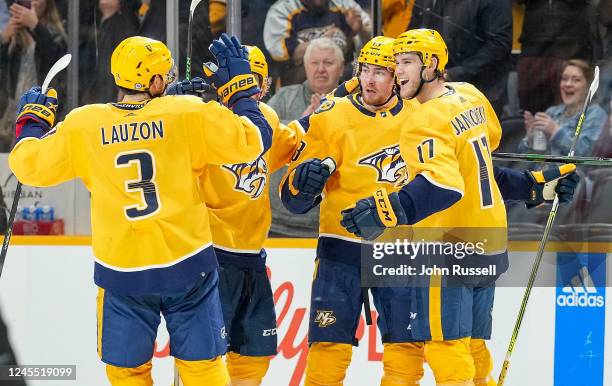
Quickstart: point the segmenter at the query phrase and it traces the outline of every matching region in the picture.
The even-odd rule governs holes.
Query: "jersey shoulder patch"
[[[336,104],[335,100],[333,99],[325,99],[320,105],[314,113],[315,114],[319,114],[330,110],[333,109]]]

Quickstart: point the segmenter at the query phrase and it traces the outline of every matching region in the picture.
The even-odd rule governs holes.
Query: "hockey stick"
[[[18,180],[7,224],[7,227],[1,251],[0,252],[0,276],[1,276],[8,248],[12,234],[12,229],[22,189],[22,185]],[[51,68],[45,78],[42,87],[42,94],[46,93],[49,85],[52,80],[57,74],[68,66],[71,60],[71,54],[66,54],[57,61]]]
[[[575,157],[556,155],[530,154],[504,153],[493,153],[492,157],[494,160],[511,161],[540,162],[547,163],[573,163],[578,165],[599,166],[612,166],[612,158],[596,157]]]
[[[559,199],[556,193],[549,216],[545,227],[543,236],[540,242],[536,257],[522,301],[515,325],[498,380],[498,386],[503,386],[510,364],[510,359],[514,349],[530,295],[532,289],[536,278],[543,255],[544,249],[554,222],[559,204]],[[578,138],[581,132],[587,108],[599,85],[599,67],[595,67],[594,77],[591,84],[580,115],[568,156],[573,157]]]
[[[201,1],[202,0],[192,0],[190,5],[190,9],[188,25],[187,49],[186,66],[186,71],[185,76],[187,80],[191,79],[191,67],[192,45],[193,23],[193,17],[195,10]],[[179,386],[182,384],[180,378],[176,364],[175,363],[174,369],[173,386]]]
[[[191,77],[191,67],[192,45],[192,40],[193,20],[193,16],[196,8],[201,1],[202,0],[191,0],[190,11],[188,25],[188,38],[187,47],[186,70],[186,78],[188,81]]]

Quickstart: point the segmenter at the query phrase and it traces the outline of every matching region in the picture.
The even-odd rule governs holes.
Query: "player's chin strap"
[[[437,79],[439,76],[436,72],[434,77],[430,80],[428,80],[424,79],[424,72],[427,67],[424,65],[422,65],[420,73],[420,82],[418,87],[414,94],[411,99],[415,98],[420,92],[422,88],[425,83],[430,83]]]

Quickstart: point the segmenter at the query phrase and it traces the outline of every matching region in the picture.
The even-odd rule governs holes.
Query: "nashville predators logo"
[[[378,173],[377,182],[382,182],[395,183],[405,175],[405,171],[406,165],[400,154],[399,145],[395,145],[383,149],[375,153],[369,155],[359,160],[357,164],[362,165],[369,166],[375,169]]]
[[[321,327],[324,328],[334,324],[336,322],[336,318],[333,314],[333,311],[316,310],[316,316],[314,322],[318,324],[320,328]]]
[[[236,180],[234,190],[241,191],[249,195],[251,199],[256,199],[261,195],[265,187],[267,180],[268,168],[265,160],[261,157],[250,163],[246,163],[229,165],[223,165],[224,168],[232,172]]]
[[[314,113],[316,114],[327,111],[331,110],[334,107],[335,103],[333,100],[329,99],[325,99],[316,110]]]

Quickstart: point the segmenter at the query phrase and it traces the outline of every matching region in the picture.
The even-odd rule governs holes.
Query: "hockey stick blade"
[[[44,80],[42,87],[42,94],[46,93],[50,83],[57,74],[64,69],[70,64],[72,56],[71,54],[66,54],[59,59],[51,68],[47,74]]]
[[[17,185],[14,194],[14,196],[10,211],[1,251],[0,249],[0,277],[1,277],[12,233],[12,229],[22,188],[21,182],[17,181]],[[72,57],[69,53],[62,57],[51,67],[44,80],[42,87],[42,93],[46,92],[50,83],[57,74],[68,66]]]
[[[587,103],[588,105],[595,94],[599,86],[599,77],[600,71],[599,66],[595,66],[593,80],[590,86],[589,91],[589,97]]]
[[[500,161],[517,161],[530,162],[553,163],[572,163],[577,165],[600,166],[605,166],[612,167],[612,158],[596,157],[573,157],[557,155],[527,154],[511,153],[492,153],[492,159]]]
[[[191,1],[190,10],[190,17],[193,17],[194,12],[196,8],[199,4],[202,1],[200,0],[193,0]]]

